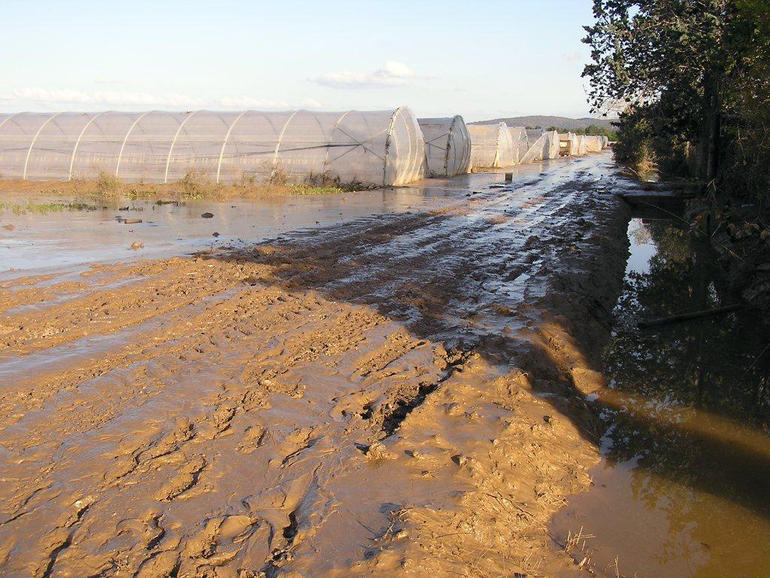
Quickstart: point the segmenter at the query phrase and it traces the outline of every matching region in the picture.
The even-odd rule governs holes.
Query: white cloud
[[[262,99],[246,96],[231,96],[211,100],[180,94],[155,94],[142,92],[104,91],[100,90],[91,92],[68,89],[21,88],[0,95],[0,105],[18,108],[38,109],[97,108],[126,108],[130,107],[143,108],[198,109],[202,108],[227,109],[253,109],[270,110],[303,108],[316,109],[323,107],[321,103],[311,98],[305,98],[298,102]]]
[[[407,65],[396,61],[388,61],[383,68],[367,73],[340,72],[334,73],[328,73],[309,79],[314,83],[332,88],[347,89],[386,87],[403,86],[418,75]]]

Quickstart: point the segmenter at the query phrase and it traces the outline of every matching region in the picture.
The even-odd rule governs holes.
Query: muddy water
[[[281,196],[218,202],[194,200],[160,203],[150,201],[119,199],[106,202],[39,195],[4,195],[0,207],[0,278],[8,278],[13,272],[57,268],[85,263],[165,257],[188,254],[194,251],[228,246],[238,247],[300,229],[316,229],[374,214],[416,211],[442,207],[457,201],[468,187],[483,185],[491,180],[500,179],[500,175],[479,175],[440,185],[313,196]]]
[[[613,338],[605,356],[605,373],[610,387],[598,396],[608,428],[601,444],[602,463],[592,472],[594,485],[590,492],[571,498],[569,508],[556,516],[553,529],[559,541],[582,530],[584,537],[571,552],[576,559],[588,556],[598,574],[634,576],[770,576],[770,437],[767,432],[770,403],[767,390],[768,362],[767,340],[749,312],[642,330],[635,325],[639,319],[664,317],[682,311],[699,310],[733,302],[718,271],[710,267],[711,255],[671,221],[632,219],[628,232],[631,248],[624,291],[618,303]]]
[[[191,254],[196,251],[228,247],[238,248],[300,230],[312,231],[370,216],[445,209],[463,202],[488,186],[503,183],[503,173],[470,174],[456,179],[428,179],[416,186],[324,195],[280,196],[222,201],[189,200],[178,202],[160,202],[120,199],[96,202],[92,199],[34,194],[4,194],[0,200],[0,280],[27,274],[48,272],[62,268],[97,262],[134,261],[139,258],[161,258]],[[520,185],[540,179],[544,164],[533,164],[514,168],[515,182]],[[201,218],[207,212],[211,218]]]

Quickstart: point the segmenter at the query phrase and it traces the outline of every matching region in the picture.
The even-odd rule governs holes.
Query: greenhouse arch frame
[[[424,141],[418,123],[407,106],[385,111],[314,112],[303,110],[280,112],[243,111],[217,112],[203,110],[183,112],[150,111],[135,113],[107,111],[92,113],[26,113],[0,114],[0,172],[1,176],[29,180],[71,180],[75,178],[93,178],[104,172],[121,180],[168,183],[180,179],[191,170],[203,172],[215,183],[236,182],[245,177],[269,180],[279,172],[284,172],[287,180],[302,181],[323,176],[339,181],[389,186],[405,185],[424,176]]]
[[[471,142],[469,132],[462,116],[456,115],[452,117],[432,118],[419,118],[418,122],[423,133],[425,142],[426,173],[430,176],[452,177],[468,173],[470,169],[471,155]]]

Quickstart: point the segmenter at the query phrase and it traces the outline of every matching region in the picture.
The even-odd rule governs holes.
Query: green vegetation
[[[96,180],[97,191],[105,195],[114,195],[121,189],[121,182],[114,175],[108,174],[101,170]]]
[[[554,130],[560,133],[568,133],[570,132],[578,135],[599,136],[605,136],[614,141],[617,137],[617,133],[615,129],[597,125],[591,125],[581,128],[571,129],[560,127],[552,126],[547,129],[549,132]]]
[[[364,190],[376,187],[357,182],[343,183],[327,174],[313,175],[300,184],[291,182],[285,172],[278,168],[273,170],[267,182],[260,181],[255,174],[244,174],[236,184],[216,184],[205,172],[192,170],[187,173],[178,181],[166,184],[142,183],[125,183],[111,175],[103,172],[94,180],[74,179],[68,182],[46,181],[0,180],[0,192],[44,194],[54,196],[66,196],[104,202],[122,199],[161,199],[179,201],[199,199],[222,200],[234,198],[249,198],[288,195],[321,195]],[[48,211],[76,209],[75,203],[52,203]],[[29,212],[45,210],[31,207],[15,209]]]
[[[654,163],[663,177],[690,177],[698,179],[711,203],[723,206],[732,202],[757,203],[760,212],[767,209],[770,198],[770,28],[770,11],[765,0],[594,0],[594,25],[585,27],[587,34],[584,40],[592,49],[592,63],[586,66],[583,75],[591,80],[590,101],[594,111],[607,111],[621,104],[626,108],[620,115],[616,154],[619,161],[638,169]]]
[[[28,201],[25,203],[16,203],[0,201],[0,212],[10,211],[15,215],[32,214],[47,215],[45,214],[67,211],[82,211],[86,210],[91,211],[101,208],[92,204],[80,202],[38,202]]]
[[[764,274],[770,254],[770,9],[766,0],[594,0],[594,25],[585,27],[587,34],[583,41],[592,47],[592,62],[585,67],[583,75],[591,81],[589,99],[594,111],[606,111],[622,107],[615,150],[616,159],[641,175],[653,170],[664,179],[685,181],[676,185],[696,192],[696,198],[688,202],[689,228],[716,250],[713,256],[730,272],[729,279],[742,299],[766,312],[770,311],[770,287]]]

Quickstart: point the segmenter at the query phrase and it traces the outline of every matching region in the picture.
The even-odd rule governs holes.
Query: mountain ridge
[[[573,130],[585,128],[592,125],[608,128],[616,128],[612,125],[618,119],[584,117],[579,119],[558,116],[538,115],[524,116],[492,119],[468,123],[478,125],[499,123],[504,122],[510,127],[518,126],[548,128],[555,127]]]

